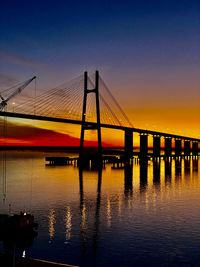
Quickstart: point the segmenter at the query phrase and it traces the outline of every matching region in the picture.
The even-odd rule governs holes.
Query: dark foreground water
[[[41,153],[13,152],[7,152],[6,200],[4,203],[1,197],[0,208],[0,213],[8,213],[10,203],[12,212],[31,211],[39,225],[38,235],[32,246],[16,252],[27,257],[37,258],[82,266],[200,266],[200,162],[193,160],[176,162],[173,160],[167,163],[161,161],[160,165],[149,162],[148,166],[142,166],[138,164],[122,169],[112,169],[112,165],[106,165],[102,172],[88,171],[79,172],[78,168],[71,166],[61,166],[55,167],[45,166],[45,154]],[[5,250],[1,242],[0,251]],[[1,162],[1,175],[2,173],[2,160]]]

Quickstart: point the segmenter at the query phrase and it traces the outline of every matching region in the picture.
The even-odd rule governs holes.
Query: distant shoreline
[[[50,146],[0,146],[0,151],[31,151],[50,152],[67,152],[78,153],[79,151],[79,147],[68,147]],[[113,151],[117,152],[115,151],[123,152],[125,148],[121,147],[103,147],[103,152],[107,152],[108,153]],[[93,152],[97,151],[97,147],[85,147],[84,149],[89,152]]]

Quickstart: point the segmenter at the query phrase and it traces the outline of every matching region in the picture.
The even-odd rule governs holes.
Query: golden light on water
[[[72,216],[70,206],[67,206],[66,209],[66,241],[70,240],[71,236],[72,220]]]
[[[111,214],[111,207],[110,200],[108,197],[107,202],[107,226],[110,227],[111,225],[111,217],[112,219]]]
[[[54,209],[51,209],[50,208],[48,217],[49,221],[49,242],[51,243],[55,233],[55,230],[54,225],[56,221],[55,220],[55,211]]]

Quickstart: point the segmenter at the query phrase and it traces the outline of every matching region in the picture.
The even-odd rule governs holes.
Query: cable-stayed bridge
[[[81,125],[80,154],[83,150],[84,134],[85,130],[92,129],[97,130],[98,136],[98,150],[101,155],[101,128],[107,128],[124,131],[125,135],[125,142],[124,146],[126,155],[131,156],[133,151],[133,133],[136,132],[140,134],[140,155],[145,156],[148,152],[148,136],[153,135],[153,154],[159,157],[161,148],[161,138],[165,138],[165,155],[170,157],[172,153],[172,139],[175,139],[175,155],[182,155],[182,147],[184,147],[184,154],[187,155],[198,155],[198,145],[200,139],[196,138],[178,135],[164,132],[135,128],[131,123],[120,105],[104,82],[97,70],[93,75],[88,76],[87,72],[77,77],[72,80],[45,92],[39,93],[34,89],[31,96],[27,89],[15,96],[14,101],[9,101],[3,111],[0,111],[0,116],[18,118],[69,123]],[[17,88],[13,87],[0,92],[2,99],[8,99]]]

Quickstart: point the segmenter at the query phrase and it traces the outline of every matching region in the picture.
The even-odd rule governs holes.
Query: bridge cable
[[[130,121],[121,107],[115,98],[110,91],[109,88],[108,88],[103,80],[100,75],[98,76],[100,76],[99,79],[102,84],[104,87],[104,88],[108,93],[118,108],[121,112],[124,117],[130,126],[133,127],[132,123]]]

